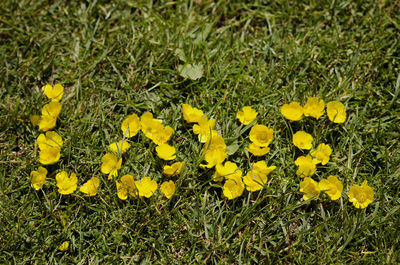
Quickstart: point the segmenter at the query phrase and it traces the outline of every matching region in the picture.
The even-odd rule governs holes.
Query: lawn
[[[189,1],[55,1],[2,0],[0,7],[0,264],[352,264],[400,264],[400,140],[400,2],[387,0],[349,1]],[[224,139],[229,161],[235,162],[245,175],[256,161],[265,161],[268,166],[275,166],[261,190],[245,192],[231,201],[224,196],[221,183],[213,181],[214,167],[204,169],[204,143],[200,143],[191,123],[183,118],[182,103],[203,110],[205,117],[216,119],[215,129]],[[109,145],[126,137],[120,125],[131,113],[140,116],[147,112],[175,130],[168,142],[176,148],[176,159],[166,162],[157,156],[156,145],[141,132],[129,139],[130,149],[124,154],[121,168],[112,181],[101,170],[103,157],[109,150]],[[42,132],[30,122],[31,115],[40,115],[43,106],[50,102],[41,89],[47,84],[64,86],[61,111],[54,129],[64,140],[60,160],[44,167],[48,170],[46,182],[39,191],[31,187],[31,173],[41,166],[37,138]],[[334,202],[324,191],[315,198],[304,202],[295,160],[309,152],[295,147],[292,141],[293,134],[301,129],[314,137],[313,147],[326,142],[333,150],[327,165],[319,164],[313,177],[317,182],[334,174],[343,184],[343,194]],[[300,121],[288,121],[281,113],[281,106],[295,101],[304,105],[310,97],[343,103],[346,109],[346,121],[334,124],[325,114],[319,119],[305,117]],[[158,188],[150,198],[129,196],[125,201],[118,197],[116,183],[125,174],[133,175],[136,181],[148,176],[160,185],[165,180],[173,180],[176,185],[175,194],[168,200]],[[257,158],[245,149],[250,145],[249,133],[256,122],[274,130],[269,153]],[[358,209],[349,201],[348,191],[353,184],[360,185],[365,179],[374,191],[373,201],[366,208]],[[77,175],[79,188],[70,195],[61,195],[56,185],[56,175],[64,170]],[[246,105],[258,112],[257,120],[243,126],[235,115]],[[99,178],[100,184],[96,196],[86,196],[78,189],[93,176]],[[163,175],[163,167],[177,161],[185,161],[180,175],[170,177]],[[64,241],[69,241],[69,248],[62,252],[59,248]]]

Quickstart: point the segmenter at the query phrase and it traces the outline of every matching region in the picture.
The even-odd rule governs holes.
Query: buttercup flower
[[[58,117],[60,113],[62,106],[62,104],[56,101],[53,101],[43,106],[41,113],[42,113],[42,116],[47,116]]]
[[[135,181],[135,184],[138,190],[139,194],[139,196],[149,198],[153,195],[157,188],[157,182],[153,180],[149,177],[144,177],[139,181]]]
[[[305,117],[306,116],[310,116],[315,118],[318,120],[324,113],[325,105],[323,100],[316,97],[311,97],[309,98],[308,98],[306,103],[303,108]]]
[[[212,132],[215,126],[215,122],[216,123],[214,119],[209,119],[205,116],[204,116],[200,118],[199,117],[198,124],[193,125],[193,132],[196,134],[198,134],[198,138],[200,142],[204,143],[212,136]]]
[[[266,147],[269,145],[273,138],[273,130],[263,125],[255,124],[252,128],[249,135],[250,140],[256,145],[260,147]]]
[[[162,183],[160,187],[160,190],[169,200],[175,192],[176,187],[173,181],[171,179],[170,181],[166,181]]]
[[[256,191],[261,189],[267,181],[267,178],[268,174],[276,168],[276,166],[272,166],[268,167],[265,161],[258,161],[260,162],[253,163],[252,166],[252,170],[249,171],[246,175],[243,180],[246,185],[246,189],[249,191]]]
[[[328,194],[331,200],[336,200],[340,198],[342,193],[343,187],[342,183],[338,180],[336,176],[329,175],[327,179],[324,179],[319,182],[319,188],[322,192],[323,191]]]
[[[165,165],[163,169],[163,173],[166,175],[173,176],[180,174],[182,168],[184,164],[184,162],[176,162],[171,165]]]
[[[175,147],[171,146],[167,144],[163,144],[156,147],[156,150],[158,157],[164,160],[172,160],[176,158],[176,151]]]
[[[227,156],[226,149],[226,145],[223,138],[222,137],[217,135],[213,135],[212,138],[207,141],[207,142],[204,146],[203,152],[205,152],[205,156],[204,158],[208,164],[200,166],[205,167],[210,168],[222,163],[226,158]]]
[[[213,177],[213,180],[216,181],[222,181],[225,177],[228,178],[229,178],[229,176],[236,173],[236,171],[240,171],[240,177],[242,173],[240,170],[237,170],[237,164],[229,161],[226,161],[224,165],[220,164],[217,164],[216,167],[216,171]]]
[[[329,120],[330,120],[335,123],[344,123],[346,119],[346,110],[344,105],[343,104],[343,103],[335,101],[330,101],[332,102],[327,103],[327,113]]]
[[[100,182],[99,178],[95,177],[93,177],[90,179],[80,187],[80,191],[86,195],[87,196],[94,196],[97,194],[97,190],[99,186]]]
[[[230,200],[241,196],[243,193],[245,187],[240,174],[240,176],[237,176],[227,179],[224,184],[223,188],[223,192],[224,196],[228,198]]]
[[[184,119],[189,123],[193,123],[198,122],[199,119],[204,115],[203,111],[200,110],[196,108],[194,108],[187,104],[182,104],[182,108],[183,114]]]
[[[68,173],[66,171],[62,171],[56,175],[56,179],[57,183],[58,191],[60,194],[67,195],[73,193],[77,188],[77,180],[78,182],[77,176],[73,173],[71,173],[70,177],[68,177]]]
[[[125,200],[127,199],[127,195],[130,194],[133,198],[137,197],[138,193],[138,192],[133,175],[131,175],[128,174],[121,177],[121,182],[116,182],[117,190],[117,195],[121,200]]]
[[[254,155],[255,156],[262,156],[266,154],[270,151],[270,148],[268,147],[261,147],[253,143],[252,143],[245,149]]]
[[[33,127],[34,126],[35,126],[39,124],[40,120],[41,119],[39,115],[31,115],[30,117],[30,121]]]
[[[53,88],[52,86],[48,84],[44,86],[43,85],[42,89],[47,97],[50,99],[52,99],[54,101],[60,101],[63,95],[64,87],[60,84],[55,84]]]
[[[141,124],[139,118],[136,114],[131,114],[122,122],[121,127],[122,132],[125,137],[129,138],[134,136],[139,132],[141,128]]]
[[[55,127],[57,118],[61,110],[62,106],[58,101],[53,101],[43,106],[41,119],[39,122],[39,129],[43,131],[47,131]]]
[[[169,140],[171,136],[174,132],[173,128],[169,126],[165,126],[165,127],[161,124],[158,125],[160,126],[155,126],[155,128],[153,130],[152,137],[152,141],[157,145],[165,144]]]
[[[301,156],[296,159],[295,163],[298,167],[298,169],[295,173],[302,177],[308,177],[312,175],[316,172],[316,165],[313,159],[310,155],[306,155],[308,156]]]
[[[244,106],[241,111],[238,111],[236,116],[242,124],[246,125],[250,124],[253,120],[255,120],[258,114],[254,109],[249,106]]]
[[[61,149],[63,145],[63,141],[61,136],[56,133],[58,132],[51,131],[47,131],[46,134],[40,134],[37,139],[37,143],[40,150],[47,149],[45,148],[51,147],[55,147]]]
[[[214,149],[212,150],[207,150],[205,154],[205,159],[207,163],[206,165],[200,165],[207,168],[211,168],[221,163],[226,159],[227,155],[226,151],[223,149]]]
[[[292,102],[288,104],[284,104],[281,108],[281,112],[283,116],[287,119],[291,121],[298,121],[302,119],[303,112],[303,108],[301,106],[298,102]]]
[[[42,149],[41,149],[39,153],[39,161],[41,164],[46,165],[52,164],[56,162],[60,159],[60,148],[56,147],[47,147]]]
[[[329,161],[332,150],[329,145],[323,143],[319,145],[316,150],[312,150],[310,153],[311,155],[314,159],[317,164],[320,163],[325,166],[328,162]]]
[[[108,179],[113,179],[111,178],[118,175],[118,171],[122,166],[122,158],[121,158],[118,160],[116,155],[112,153],[106,153],[102,158],[101,172],[105,174],[108,174]]]
[[[55,127],[56,125],[57,117],[52,116],[48,115],[46,116],[42,116],[39,122],[39,130],[43,131],[47,131]]]
[[[46,176],[48,172],[46,169],[46,168],[40,166],[38,169],[38,171],[32,171],[30,175],[31,177],[31,187],[37,190],[41,189],[43,185],[44,185],[46,180]]]
[[[368,187],[367,182],[365,179],[361,185],[361,186],[356,184],[352,185],[348,193],[349,201],[353,203],[353,205],[357,208],[361,208],[361,209],[365,208],[373,201],[374,193],[373,189],[369,186]]]
[[[305,193],[303,196],[303,200],[308,200],[312,198],[315,200],[319,197],[320,191],[318,183],[309,177],[305,177],[303,181],[301,181],[300,186],[300,192]]]
[[[312,148],[313,137],[309,134],[303,131],[297,131],[293,136],[293,144],[300,149],[304,149],[309,150]]]
[[[63,251],[67,251],[69,247],[69,241],[65,241],[60,245],[59,250],[65,252]]]
[[[127,141],[123,141],[121,139],[119,142],[115,142],[109,145],[110,151],[114,153],[115,154],[124,154],[131,146]]]
[[[144,133],[146,137],[152,140],[153,140],[153,134],[158,133],[159,133],[159,131],[163,129],[163,126],[160,120],[154,119],[152,113],[147,112],[142,115],[140,119],[141,127],[142,132]]]

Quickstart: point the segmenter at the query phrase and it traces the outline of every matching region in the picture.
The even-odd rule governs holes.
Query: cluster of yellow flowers
[[[49,131],[56,126],[57,119],[61,111],[62,105],[59,101],[62,99],[64,88],[61,84],[57,84],[53,87],[50,85],[45,85],[42,89],[51,102],[43,106],[41,113],[41,116],[35,115],[31,116],[31,121],[34,126],[39,124],[39,129],[44,132],[39,135],[36,141],[39,148],[39,162],[43,165],[50,165],[55,163],[60,160],[61,149],[63,145],[62,137],[56,131]],[[60,171],[55,177],[59,193],[65,195],[73,193],[77,188],[78,179],[75,173],[71,173],[69,178],[67,171]],[[45,183],[48,172],[46,168],[39,166],[37,171],[32,171],[30,175],[31,177],[31,186],[36,190],[41,189]],[[84,193],[87,196],[93,196],[97,194],[97,189],[99,185],[100,181],[97,177],[93,177],[80,187],[80,191]]]
[[[202,164],[201,167],[209,168],[216,167],[216,171],[213,178],[214,181],[221,181],[226,180],[223,189],[223,193],[229,200],[240,196],[243,192],[244,188],[244,184],[242,180],[242,172],[237,169],[237,165],[235,163],[227,161],[223,166],[222,162],[227,158],[226,145],[222,136],[218,135],[218,132],[214,129],[216,121],[213,119],[209,119],[204,115],[203,111],[186,104],[182,104],[182,110],[184,119],[189,123],[195,123],[193,126],[193,133],[197,134],[200,142],[205,144],[203,150],[204,159],[208,164]]]
[[[323,100],[316,97],[309,97],[306,103],[303,107],[297,102],[291,102],[288,104],[284,104],[281,108],[281,112],[283,116],[287,119],[291,121],[300,121],[303,117],[303,115],[307,117],[312,117],[318,120],[325,112],[325,104]],[[326,104],[326,112],[328,116],[329,120],[335,123],[344,123],[346,119],[346,110],[342,102],[332,101]]]
[[[140,118],[135,114],[130,115],[121,123],[121,130],[123,134],[123,139],[118,142],[115,142],[109,145],[110,152],[106,153],[102,158],[101,172],[108,175],[108,180],[118,176],[118,171],[122,166],[122,156],[131,146],[127,139],[136,136],[140,131],[157,146],[155,149],[159,158],[168,161],[176,158],[176,151],[175,147],[167,143],[174,131],[170,126],[164,126],[161,121],[154,118],[152,113],[146,112]],[[147,176],[144,177],[139,180],[135,180],[133,175],[128,174],[121,177],[120,181],[116,181],[117,193],[118,197],[122,200],[127,200],[128,194],[134,197],[140,196],[148,198],[152,196],[159,186],[156,181]],[[184,162],[176,162],[170,165],[165,165],[163,169],[164,175],[173,176],[180,174]],[[161,183],[160,190],[169,200],[175,192],[176,187],[174,182],[172,180]]]
[[[237,164],[231,161],[224,162],[227,157],[226,145],[222,136],[218,135],[218,133],[215,129],[215,120],[207,118],[202,111],[187,104],[182,104],[183,117],[189,123],[195,123],[193,126],[193,132],[198,135],[199,142],[205,143],[203,150],[204,161],[208,162],[200,167],[210,168],[215,167],[215,171],[212,180],[220,183],[225,182],[222,186],[224,196],[230,200],[238,197],[242,195],[245,188],[249,191],[256,191],[261,189],[267,181],[267,177],[270,172],[276,168],[275,166],[268,167],[265,161],[260,161],[252,163],[252,167],[243,178],[243,172],[238,168]],[[255,124],[250,132],[250,139],[252,142],[246,150],[252,153],[256,156],[263,156],[269,152],[269,145],[273,138],[273,130],[268,128],[264,125]],[[247,106],[237,113],[237,118],[246,126],[256,119],[258,113],[252,107]]]
[[[199,165],[204,168],[215,168],[212,180],[222,187],[224,196],[230,200],[241,196],[245,189],[251,192],[261,190],[268,180],[268,174],[274,170],[277,166],[268,166],[265,160],[253,162],[245,176],[236,163],[226,160],[228,156],[227,149],[224,139],[215,129],[216,121],[206,116],[203,111],[186,104],[182,104],[183,119],[190,123],[194,123],[192,128],[200,143],[203,143],[202,156],[206,163]],[[129,173],[118,178],[118,172],[122,167],[123,156],[131,147],[129,140],[141,132],[156,145],[155,150],[158,157],[166,162],[176,159],[176,148],[168,143],[175,130],[169,126],[164,126],[161,120],[155,119],[152,113],[146,112],[140,117],[133,113],[124,119],[121,125],[122,140],[109,144],[109,151],[101,158],[101,172],[108,175],[108,179],[115,179],[118,197],[122,200],[126,200],[128,196],[149,198],[154,194],[158,187],[157,181],[147,176],[137,180]],[[318,182],[310,178],[315,174],[318,164],[325,165],[329,162],[333,150],[327,143],[321,143],[313,149],[313,136],[304,131],[298,131],[293,134],[292,142],[294,146],[302,150],[310,150],[307,155],[297,157],[294,163],[297,167],[296,174],[304,179],[300,182],[300,192],[304,193],[303,200],[317,199],[323,190],[332,200],[337,200],[342,196],[343,185],[337,177],[330,175]],[[62,107],[61,101],[64,88],[57,83],[54,87],[47,85],[42,88],[45,94],[51,101],[42,108],[42,116],[31,116],[31,123],[39,125],[39,129],[44,132],[37,137],[37,144],[39,148],[39,160],[42,165],[48,165],[56,163],[60,158],[61,149],[63,145],[62,137],[54,131],[48,131],[54,128]],[[299,121],[304,117],[313,117],[317,120],[325,114],[325,108],[329,120],[335,123],[344,123],[346,119],[346,110],[342,102],[332,101],[325,105],[324,100],[311,96],[303,107],[297,102],[286,103],[280,109],[283,116],[290,121]],[[243,125],[252,125],[249,135],[250,143],[245,149],[255,157],[260,157],[268,154],[270,150],[269,146],[274,137],[274,131],[266,126],[255,122],[258,112],[248,105],[239,110],[236,116]],[[364,181],[361,186],[352,184],[348,193],[349,200],[358,208],[364,208],[372,202],[374,193],[372,188]],[[77,188],[78,179],[75,173],[69,174],[65,171],[60,171],[55,177],[59,193],[64,195],[73,193]],[[46,183],[47,168],[40,166],[37,171],[31,171],[31,186],[38,191]],[[96,196],[100,182],[99,178],[93,177],[80,187],[80,191],[87,196]],[[175,162],[171,164],[164,163],[163,174],[167,176],[174,176],[179,175],[185,162]],[[176,186],[173,180],[163,182],[160,186],[160,191],[169,199],[175,194]]]
[[[300,192],[304,193],[303,200],[316,199],[319,197],[321,191],[323,191],[329,196],[331,200],[336,200],[341,197],[343,189],[343,185],[337,177],[331,175],[319,182],[317,182],[310,177],[316,172],[318,164],[326,165],[330,159],[332,153],[332,149],[328,144],[322,143],[318,145],[316,149],[312,149],[313,145],[313,136],[303,131],[297,131],[293,136],[293,145],[302,150],[311,150],[309,154],[305,156],[300,156],[295,160],[295,164],[298,168],[296,174],[304,178],[300,185]],[[288,104],[284,104],[281,108],[281,112],[284,117],[291,121],[297,121],[301,120],[303,115],[312,117],[318,120],[325,113],[325,104],[323,100],[315,97],[309,97],[303,108],[298,102],[292,102]],[[356,208],[365,208],[372,202],[374,193],[372,188],[364,181],[362,185],[352,185],[348,193],[349,201],[353,203]],[[332,101],[326,104],[326,110],[329,120],[335,123],[344,123],[346,119],[346,111],[344,105],[340,102]]]

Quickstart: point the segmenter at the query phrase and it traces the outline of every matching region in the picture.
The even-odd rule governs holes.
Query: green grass
[[[400,189],[400,104],[396,82],[399,72],[400,4],[396,1],[275,1],[264,5],[261,1],[175,1],[121,1],[111,4],[106,1],[18,1],[4,0],[0,5],[0,263],[9,264],[203,264],[264,264],[399,264]],[[141,114],[148,111],[175,129],[172,142],[178,149],[178,160],[187,162],[181,176],[174,178],[178,186],[176,195],[170,200],[156,193],[151,199],[117,199],[115,184],[100,172],[101,159],[111,142],[121,139],[120,123],[130,113]],[[199,169],[202,146],[182,117],[180,103],[189,103],[217,120],[217,127],[228,145],[239,144],[239,149],[228,158],[246,172],[254,158],[246,156],[244,149],[248,143],[248,130],[239,135],[240,124],[234,115],[242,106],[251,105],[260,113],[258,122],[274,129],[275,134],[270,153],[265,156],[268,164],[277,166],[264,189],[230,201],[223,197],[221,189],[209,184],[214,170]],[[294,160],[302,153],[291,144],[292,132],[303,129],[315,136],[315,143],[329,143],[334,150],[328,166],[319,166],[315,179],[321,179],[332,173],[344,182],[345,192],[339,201],[333,202],[325,195],[309,204],[302,202]],[[43,189],[37,192],[30,187],[29,173],[40,165],[35,140],[40,132],[29,124],[29,116],[40,112],[47,100],[40,89],[44,84],[58,82],[64,85],[63,107],[56,130],[64,138],[61,161],[48,168],[50,174]],[[337,100],[346,104],[348,119],[343,125],[332,124],[325,115],[319,122],[309,118],[296,123],[286,122],[279,112],[280,105],[295,100],[304,104],[308,96],[318,96],[326,101]],[[119,175],[131,173],[138,178],[148,175],[161,184],[163,162],[156,156],[153,145],[142,134],[134,138]],[[93,176],[101,177],[101,190],[97,196],[87,199],[79,191],[64,197],[57,193],[54,177],[61,169],[77,173],[80,185]],[[374,201],[364,210],[355,209],[347,199],[348,188],[354,183],[360,184],[365,178],[375,190]],[[181,77],[178,68],[186,62],[204,66],[203,77],[195,81]],[[58,247],[65,240],[71,241],[68,252],[59,252]],[[60,224],[63,215],[69,216],[66,225]]]

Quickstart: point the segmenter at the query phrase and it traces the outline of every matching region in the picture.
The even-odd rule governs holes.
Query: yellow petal
[[[56,147],[48,147],[41,150],[40,149],[39,156],[39,162],[44,165],[47,165],[52,164],[56,162],[60,159],[60,148]]]
[[[160,187],[160,190],[169,200],[175,192],[176,187],[173,181],[171,180],[167,182],[163,182]]]
[[[46,180],[46,176],[48,172],[45,168],[39,166],[38,171],[32,171],[30,175],[31,177],[31,187],[37,190],[41,189],[43,185],[44,185]]]
[[[303,112],[303,108],[301,106],[298,102],[292,102],[288,104],[284,104],[281,108],[281,112],[283,116],[287,119],[291,121],[298,121],[302,119]]]
[[[161,159],[166,160],[172,160],[176,158],[176,152],[175,147],[171,146],[167,144],[164,144],[157,146],[156,149],[157,154]]]
[[[80,191],[86,195],[87,196],[94,196],[97,194],[97,190],[99,186],[100,182],[99,178],[95,177],[93,177],[85,183],[80,187]]]
[[[60,245],[59,250],[62,251],[67,251],[69,247],[69,241],[65,241]]]

